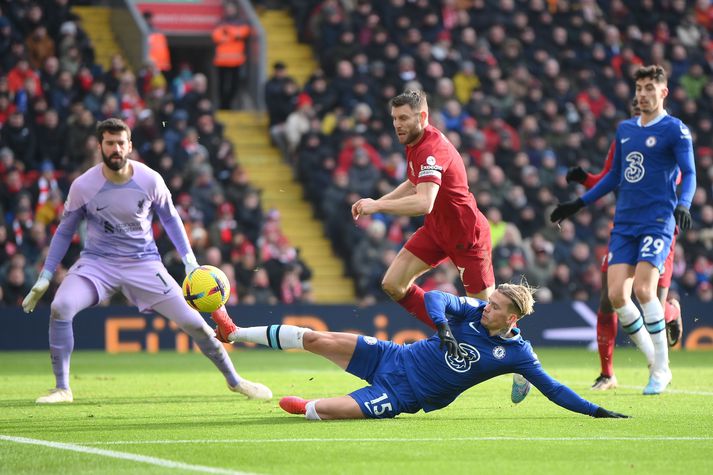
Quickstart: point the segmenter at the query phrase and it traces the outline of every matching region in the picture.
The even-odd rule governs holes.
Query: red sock
[[[664,319],[666,323],[668,323],[678,318],[679,310],[673,305],[672,305],[670,301],[666,301],[664,307]]]
[[[397,302],[409,312],[432,329],[436,328],[433,322],[426,311],[424,300],[424,295],[425,293],[423,289],[416,285],[412,285],[408,290],[405,296]]]
[[[613,375],[613,353],[617,332],[617,327],[618,321],[616,312],[606,313],[599,311],[597,314],[597,341],[601,367],[601,374],[609,377]]]

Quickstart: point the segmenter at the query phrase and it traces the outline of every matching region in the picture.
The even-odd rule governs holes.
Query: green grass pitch
[[[230,353],[241,375],[268,384],[276,395],[272,402],[255,402],[228,391],[219,373],[200,354],[119,354],[79,351],[73,355],[71,383],[75,398],[74,404],[39,406],[33,400],[54,384],[47,352],[0,352],[0,474],[60,473],[64,474],[167,473],[275,474],[486,473],[569,474],[660,473],[711,474],[713,465],[713,352],[676,352],[671,355],[674,378],[671,391],[658,397],[640,395],[648,374],[642,356],[631,349],[617,349],[615,356],[620,389],[604,393],[588,390],[598,371],[597,354],[580,349],[538,349],[541,361],[550,374],[589,399],[610,409],[634,416],[629,420],[595,419],[567,411],[547,401],[536,389],[517,407],[509,401],[510,377],[498,377],[466,392],[448,408],[428,414],[403,415],[394,420],[312,422],[282,412],[276,402],[284,395],[312,397],[342,395],[364,384],[319,357],[303,352],[288,353],[249,349]]]

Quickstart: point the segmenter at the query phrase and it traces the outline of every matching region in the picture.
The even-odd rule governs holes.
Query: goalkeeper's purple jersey
[[[518,328],[513,329],[515,336],[508,338],[489,335],[488,330],[481,326],[481,318],[486,302],[466,297],[459,297],[439,291],[432,291],[425,294],[426,308],[434,323],[438,324],[447,320],[454,336],[461,348],[469,354],[469,360],[458,360],[449,356],[445,349],[441,350],[438,334],[404,347],[404,358],[405,372],[417,398],[426,412],[446,407],[461,393],[475,385],[499,375],[510,373],[520,373],[549,399],[566,409],[588,415],[594,415],[598,406],[582,398],[569,388],[550,377],[543,369],[529,342],[522,339]]]
[[[159,174],[142,163],[131,160],[134,176],[126,183],[118,185],[107,180],[102,173],[102,163],[94,166],[75,180],[70,188],[61,223],[52,239],[44,269],[53,273],[65,254],[73,236],[82,220],[86,219],[87,227],[82,256],[124,260],[161,260],[153,235],[152,222],[155,212],[168,235],[182,257],[191,251],[185,230],[171,199],[171,195],[163,179]]]

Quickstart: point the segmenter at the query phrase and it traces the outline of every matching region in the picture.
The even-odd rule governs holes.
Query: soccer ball
[[[189,305],[200,312],[213,313],[227,302],[230,294],[230,284],[226,275],[219,269],[213,266],[207,265],[203,265],[190,272],[185,278],[182,286],[184,298]]]

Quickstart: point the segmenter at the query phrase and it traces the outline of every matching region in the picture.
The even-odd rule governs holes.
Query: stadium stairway
[[[267,64],[268,73],[272,72],[272,65],[277,61],[281,61],[286,64],[288,73],[302,86],[313,72],[317,69],[318,65],[315,61],[313,52],[310,46],[298,43],[296,30],[293,19],[287,10],[269,10],[261,11],[259,18],[266,34]]]
[[[122,51],[115,38],[109,19],[111,12],[110,7],[96,6],[74,6],[71,11],[81,18],[81,25],[89,37],[94,48],[96,57],[95,62],[100,65],[106,70],[110,68],[111,57],[117,54],[123,55]]]
[[[294,181],[292,169],[283,159],[279,151],[271,145],[268,132],[268,121],[265,113],[246,111],[227,111],[223,110],[218,112],[217,117],[225,126],[225,136],[234,144],[240,164],[244,167],[252,184],[262,190],[262,201],[265,212],[272,208],[279,210],[283,232],[293,245],[300,249],[301,257],[313,271],[312,285],[315,301],[319,303],[351,303],[355,301],[354,286],[352,280],[344,276],[344,264],[332,251],[330,242],[324,235],[322,223],[313,217],[312,210],[308,202],[302,199],[303,190],[300,184]]]

